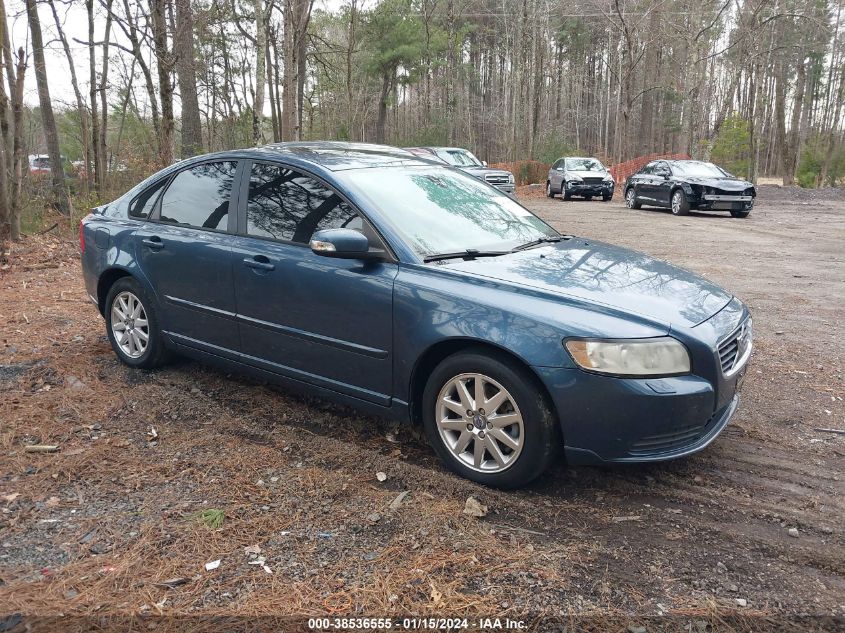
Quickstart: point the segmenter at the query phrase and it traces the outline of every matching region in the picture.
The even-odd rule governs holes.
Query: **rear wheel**
[[[546,194],[548,198],[554,198],[555,195],[552,189],[552,187],[550,181],[547,181],[546,190]]]
[[[737,218],[747,218],[751,211],[750,209],[748,210],[731,210],[730,212],[732,217]]]
[[[638,201],[634,187],[629,187],[626,192],[625,196],[626,206],[630,209],[640,209],[642,205]]]
[[[683,216],[688,215],[690,208],[689,202],[681,189],[677,189],[672,195],[671,202],[671,210],[674,215]]]
[[[167,359],[167,352],[159,326],[155,307],[142,286],[133,277],[124,277],[117,280],[110,289],[106,301],[106,320],[108,337],[113,349],[120,360],[131,367],[149,369],[163,364]]]
[[[545,471],[558,446],[558,435],[551,410],[534,379],[524,370],[483,351],[459,352],[445,359],[431,374],[423,394],[423,411],[425,430],[430,443],[448,468],[464,477],[483,484],[503,488],[513,488],[525,485]]]

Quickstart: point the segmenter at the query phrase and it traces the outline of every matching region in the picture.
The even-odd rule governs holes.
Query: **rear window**
[[[167,180],[163,179],[162,181],[148,188],[131,201],[129,206],[128,213],[131,218],[140,219],[148,219]]]

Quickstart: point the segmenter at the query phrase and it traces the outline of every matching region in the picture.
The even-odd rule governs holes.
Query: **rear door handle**
[[[159,250],[164,248],[164,244],[159,237],[154,236],[152,237],[143,239],[142,243],[148,247],[154,250]]]
[[[257,270],[270,271],[275,270],[275,265],[269,262],[267,257],[259,255],[252,258],[244,258],[243,262],[246,266]]]

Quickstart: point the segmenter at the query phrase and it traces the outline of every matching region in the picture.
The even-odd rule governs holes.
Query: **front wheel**
[[[684,216],[688,215],[690,208],[688,200],[682,190],[678,189],[672,194],[671,203],[671,210],[674,215],[680,216]]]
[[[612,198],[612,193],[611,195],[605,194],[602,195],[602,200],[603,202],[607,202],[611,200]]]
[[[423,413],[425,430],[430,443],[448,468],[466,478],[487,485],[502,488],[514,488],[522,486],[539,476],[547,467],[559,444],[554,418],[536,380],[525,370],[492,354],[479,350],[458,353],[443,360],[432,373],[424,390]]]
[[[546,194],[548,198],[554,198],[555,195],[552,189],[552,187],[550,181],[547,181],[546,190]]]
[[[563,200],[567,201],[571,200],[572,196],[571,192],[567,189],[567,184],[564,180],[561,185],[561,190],[563,194]]]
[[[751,211],[750,209],[747,210],[731,210],[730,212],[732,217],[737,218],[747,218]]]
[[[107,335],[114,351],[120,360],[131,367],[149,369],[163,364],[167,358],[167,353],[159,326],[155,307],[140,283],[131,277],[124,277],[117,280],[110,289],[107,296],[105,317],[107,326]]]
[[[629,187],[625,195],[626,206],[630,209],[640,209],[642,205],[638,202],[635,189],[634,187]]]

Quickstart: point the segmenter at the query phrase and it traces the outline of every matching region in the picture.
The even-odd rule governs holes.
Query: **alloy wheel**
[[[141,357],[146,352],[149,341],[149,324],[147,314],[142,303],[136,295],[129,291],[123,291],[116,296],[111,306],[110,325],[114,338],[123,354],[130,358],[136,359]]]
[[[633,188],[629,188],[626,194],[626,206],[630,209],[634,208],[636,194]]]
[[[682,195],[680,191],[676,191],[672,198],[671,207],[672,213],[677,215],[681,208],[681,195]]]
[[[454,458],[475,471],[487,473],[495,473],[504,471],[516,462],[524,446],[524,426],[522,416],[514,398],[501,384],[489,377],[478,373],[464,373],[449,379],[439,393],[435,410],[438,433],[441,439]]]

